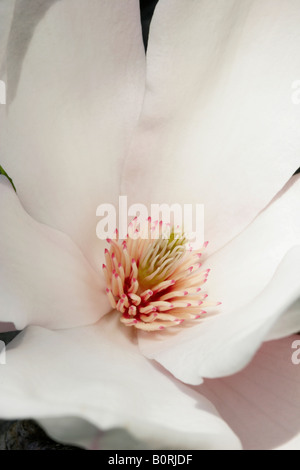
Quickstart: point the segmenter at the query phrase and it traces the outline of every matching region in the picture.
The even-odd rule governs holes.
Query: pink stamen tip
[[[174,308],[174,305],[172,304],[170,304],[170,308]]]
[[[200,292],[201,290],[201,288],[197,288],[197,292]]]
[[[179,322],[179,324],[182,324],[185,320],[184,319],[180,319]]]
[[[198,304],[199,306],[203,304],[203,301],[199,301]]]
[[[206,277],[203,281],[203,283],[207,282],[207,278]]]
[[[122,299],[125,299],[126,295],[124,294],[122,294]]]
[[[163,224],[162,219],[159,223],[160,226],[164,225]]]
[[[222,303],[223,302],[218,302],[217,305],[221,305]]]
[[[204,310],[201,311],[202,314],[206,314],[208,312]]]
[[[159,328],[160,330],[164,330],[166,328],[164,326],[160,326]]]
[[[184,291],[184,294],[185,296],[188,295],[188,291]]]
[[[112,240],[109,238],[106,239],[107,243],[109,243],[110,244]]]
[[[193,268],[193,266],[192,266],[187,269],[189,270],[187,271],[192,272]]]
[[[156,306],[155,308],[154,306],[152,309],[152,312],[156,312],[157,310]]]
[[[137,280],[138,279],[134,278],[132,280],[133,283],[137,282]]]
[[[206,248],[208,246],[209,242],[210,241],[206,241],[203,246]]]
[[[104,264],[102,264],[102,269],[105,269],[106,267],[106,265]]]
[[[191,307],[191,303],[187,303],[186,307],[187,305],[187,307]]]
[[[202,253],[197,253],[198,258],[200,258],[202,255]]]
[[[112,256],[112,258],[115,258],[115,253],[113,251]]]
[[[108,249],[105,249],[105,254],[108,254],[109,253]]]
[[[110,289],[106,288],[106,293],[110,293]]]
[[[132,264],[136,263],[135,259],[132,259]]]
[[[122,297],[120,300],[120,303],[124,303],[124,299]]]
[[[201,316],[200,315],[196,315],[195,318],[195,319],[199,319]]]
[[[124,242],[123,249],[124,251],[127,250],[127,246],[126,242]]]
[[[206,294],[205,293],[204,298],[207,298],[208,296],[208,294]]]
[[[208,274],[211,270],[212,269],[207,269],[206,271]]]
[[[174,285],[176,281],[174,279],[173,281],[172,279],[171,284]]]
[[[156,313],[155,312],[154,317],[157,317],[159,315]]]
[[[115,278],[118,278],[119,277],[118,273],[116,273],[114,274]]]
[[[121,268],[122,266],[122,264],[120,262],[118,265],[118,268]]]
[[[134,320],[133,323],[136,324],[139,322],[136,320]]]
[[[149,216],[147,220],[149,222],[151,222],[151,217]]]

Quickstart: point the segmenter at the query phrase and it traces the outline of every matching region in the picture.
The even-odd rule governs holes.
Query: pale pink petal
[[[103,318],[98,325],[89,327],[56,331],[51,331],[37,327],[30,327],[9,345],[7,353],[7,365],[1,370],[0,383],[0,415],[5,418],[9,418],[29,416],[39,418],[64,416],[84,418],[104,431],[115,428],[124,428],[140,440],[161,448],[194,449],[239,448],[239,440],[219,417],[211,403],[192,390],[163,373],[162,369],[141,356],[130,330],[120,324],[117,314],[111,314]]]
[[[215,251],[244,229],[271,200],[300,165],[300,108],[292,103],[293,83],[299,78],[300,62],[299,48],[300,42],[300,11],[298,2],[293,0],[282,1],[264,0],[196,1],[166,0],[158,3],[151,26],[147,62],[147,89],[139,126],[131,152],[126,162],[122,193],[130,195],[130,201],[153,203],[205,203],[205,238],[210,240],[210,252]]]
[[[53,328],[64,328],[93,323],[110,310],[105,292],[104,280],[91,267],[79,249],[67,235],[36,222],[25,212],[9,182],[5,177],[1,175],[0,180],[0,294],[0,322],[13,322],[17,329],[22,329],[28,324],[35,324]]]
[[[294,365],[292,361],[292,343],[300,336],[295,336],[276,341],[265,343],[247,368],[235,375],[223,379],[207,380],[196,389],[214,403],[223,418],[232,428],[240,438],[245,449],[266,450],[282,446],[288,448],[294,445],[299,451],[299,437],[297,445],[297,436],[300,432],[300,407],[299,403],[300,389],[300,366]]]
[[[7,105],[0,108],[1,137],[0,142],[1,164],[13,179],[26,210],[36,219],[68,234],[80,246],[95,265],[100,252],[96,232],[96,207],[103,203],[117,203],[122,162],[126,152],[140,111],[144,88],[145,59],[141,33],[139,4],[138,0],[130,0],[123,2],[116,0],[66,0],[62,1],[48,0],[43,2],[18,2],[9,39],[7,57]]]
[[[199,325],[179,329],[177,334],[140,335],[140,350],[150,358],[157,360],[181,380],[194,384],[200,382],[202,377],[215,377],[234,373],[247,364],[264,339],[269,330],[299,296],[300,292],[300,227],[299,212],[300,190],[300,178],[298,175],[265,211],[264,210],[246,230],[220,251],[208,258],[206,264],[212,269],[206,285],[210,298],[223,302],[220,308],[205,309],[215,315],[209,317],[205,316]],[[299,327],[299,315],[290,315],[289,320],[289,332],[297,332]],[[284,328],[280,336],[283,336],[287,333]]]
[[[3,79],[4,69],[4,63],[6,52],[8,38],[12,21],[15,4],[15,0],[1,0],[0,5],[0,78]]]

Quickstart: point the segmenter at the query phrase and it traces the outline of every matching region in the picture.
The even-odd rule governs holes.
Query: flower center
[[[181,325],[184,321],[201,319],[207,313],[203,308],[221,304],[207,301],[208,294],[202,290],[209,274],[210,269],[202,270],[199,259],[207,245],[207,241],[201,250],[190,252],[185,236],[181,233],[176,233],[173,228],[167,238],[162,223],[155,222],[153,225],[149,217],[146,231],[137,228],[136,218],[129,226],[129,232],[126,241],[120,241],[117,234],[116,240],[107,239],[111,249],[105,249],[106,263],[103,267],[107,285],[106,291],[112,307],[121,313],[121,322],[128,326],[132,326],[147,331],[162,330],[166,328]]]

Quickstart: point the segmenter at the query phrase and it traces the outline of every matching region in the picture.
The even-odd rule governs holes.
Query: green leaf
[[[4,175],[9,180],[15,191],[16,193],[16,189],[12,179],[11,179],[5,171],[1,166],[0,164],[0,174]]]

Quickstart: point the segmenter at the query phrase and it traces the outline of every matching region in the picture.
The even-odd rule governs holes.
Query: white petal
[[[55,230],[34,221],[23,209],[15,193],[7,179],[3,175],[0,179],[0,293],[1,302],[0,307],[0,322],[13,322],[17,329],[22,329],[28,324],[37,324],[52,328],[62,328],[93,323],[110,310],[106,297],[103,278],[94,271],[81,252],[69,237]]]
[[[274,450],[294,450],[292,451],[299,450],[300,448],[300,431],[296,436],[281,446],[278,447]]]
[[[299,404],[300,388],[300,367],[293,364],[291,358],[293,350],[291,347],[294,340],[300,337],[296,336],[264,344],[248,367],[234,376],[215,380],[208,380],[202,385],[197,388],[199,393],[203,394],[213,402],[224,419],[239,436],[245,449],[266,450],[286,445],[291,447],[292,443],[288,444],[288,441],[296,439],[297,434],[300,433],[300,408]],[[299,450],[299,439],[297,449]]]
[[[188,448],[192,449],[205,448],[239,448],[239,441],[223,421],[217,416],[214,408],[208,400],[170,377],[166,376],[160,368],[150,362],[141,355],[132,335],[133,331],[121,325],[118,313],[106,316],[95,326],[53,332],[37,327],[30,327],[8,346],[6,366],[1,370],[0,383],[0,416],[7,418],[27,416],[38,418],[65,416],[84,418],[103,430],[123,427],[140,440],[161,448]]]
[[[38,424],[46,431],[47,435],[56,441],[64,444],[75,445],[84,448],[92,447],[93,443],[97,441],[100,433],[99,429],[90,423],[80,418],[68,417],[62,418],[43,418],[38,420]]]
[[[256,219],[246,230],[220,251],[207,259],[207,266],[212,269],[208,284],[209,293],[222,302],[222,313],[228,313],[243,307],[256,298],[271,279],[281,261],[288,251],[295,246],[300,245],[300,220],[299,216],[300,206],[300,175],[296,175],[276,197],[272,202]]]
[[[158,361],[178,378],[189,383],[198,384],[202,377],[216,377],[234,373],[247,364],[275,322],[298,297],[300,293],[300,223],[299,219],[300,177],[297,176],[271,205],[257,217],[255,221],[238,237],[217,253],[207,259],[207,266],[212,268],[207,285],[207,293],[216,300],[224,302],[218,310],[207,309],[216,315],[208,318],[198,325],[179,329],[178,334],[140,335],[140,348],[147,357]],[[294,328],[292,332],[298,332],[299,319],[290,317],[289,326]],[[287,334],[285,328],[280,336]],[[220,359],[220,349],[223,353]]]
[[[124,429],[112,429],[105,432],[101,431],[90,423],[80,418],[75,418],[65,417],[63,418],[51,418],[39,419],[38,422],[50,437],[56,441],[65,444],[75,445],[92,450],[144,450],[149,448],[145,442],[142,442],[136,439]]]
[[[141,34],[139,4],[138,0],[129,0],[123,3],[116,0],[63,0],[48,0],[40,3],[19,1],[16,9],[9,41],[7,59],[7,106],[0,109],[1,141],[1,163],[14,181],[23,204],[28,212],[39,221],[63,231],[72,237],[95,264],[99,246],[96,234],[96,208],[101,203],[117,203],[122,162],[140,111],[144,88],[145,58]]]
[[[267,335],[267,340],[273,340],[278,339],[285,336],[288,336],[296,332],[300,331],[300,299],[296,299],[298,300],[290,306],[286,311],[278,320]]]
[[[179,0],[165,0],[157,6],[151,26],[147,59],[147,90],[139,127],[130,156],[127,160],[122,193],[130,195],[131,201],[154,203],[205,203],[205,238],[211,241],[210,250],[215,251],[245,228],[285,184],[300,164],[300,116],[299,107],[292,103],[293,83],[299,78],[300,58],[298,51],[300,43],[300,9],[297,1],[249,0],[209,1],[183,2]]]

